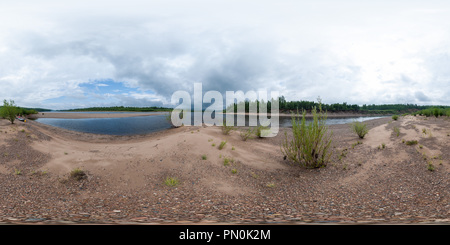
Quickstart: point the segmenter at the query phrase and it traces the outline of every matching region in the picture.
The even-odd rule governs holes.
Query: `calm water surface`
[[[165,113],[162,115],[142,116],[136,117],[114,118],[100,118],[78,119],[43,118],[36,119],[37,122],[61,128],[80,132],[111,135],[133,135],[146,134],[171,128],[171,124],[167,121]],[[350,117],[346,118],[327,118],[327,125],[350,123],[356,120],[359,121],[365,121],[382,117]],[[279,117],[279,123],[280,127],[291,127],[291,117]],[[84,113],[93,113],[91,112],[81,112]]]

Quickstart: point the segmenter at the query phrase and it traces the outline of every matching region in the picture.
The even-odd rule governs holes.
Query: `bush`
[[[306,125],[306,121],[305,117],[306,113],[304,110],[301,122],[298,116],[292,116],[292,128],[293,138],[289,140],[285,131],[285,138],[282,144],[281,149],[282,151],[289,160],[308,168],[312,168],[325,167],[331,155],[330,149],[332,132],[328,133],[328,128],[325,123],[326,122],[327,114],[322,111],[320,101],[319,103],[319,111],[318,113],[315,107],[312,109],[313,121]]]
[[[4,100],[3,105],[0,109],[0,116],[8,120],[13,124],[19,111],[18,107],[15,104],[13,100],[10,100],[9,102],[6,100]]]
[[[440,116],[450,116],[450,108],[446,108],[432,107],[433,108],[424,109],[417,112],[418,114],[426,116],[426,117],[435,116],[436,118]]]
[[[418,141],[416,140],[412,140],[410,141],[406,141],[406,145],[414,145],[418,144]]]
[[[392,118],[393,120],[397,120],[398,119],[398,115],[393,115]]]
[[[351,128],[359,137],[359,138],[363,139],[364,137],[368,132],[367,126],[366,124],[361,122],[356,121],[351,124]]]

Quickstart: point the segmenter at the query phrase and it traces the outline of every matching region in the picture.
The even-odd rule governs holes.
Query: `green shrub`
[[[392,118],[393,120],[397,120],[398,119],[398,115],[393,115]]]
[[[207,156],[206,155],[202,155],[202,160],[207,160]]]
[[[412,140],[410,141],[406,141],[406,145],[414,145],[418,144],[418,141],[416,140]]]
[[[364,123],[357,121],[356,121],[351,124],[351,128],[359,137],[359,138],[363,139],[364,137],[368,132],[367,125]]]
[[[315,107],[312,109],[313,121],[306,125],[306,112],[304,109],[301,121],[298,116],[292,116],[292,128],[293,138],[288,139],[286,131],[285,134],[285,138],[282,144],[281,149],[282,151],[289,160],[308,168],[325,167],[331,155],[330,149],[332,133],[329,133],[326,124],[327,113],[321,111],[321,105],[319,101],[319,111],[318,113]]]
[[[13,100],[10,100],[9,102],[6,100],[3,101],[3,105],[0,109],[0,116],[8,120],[13,124],[19,111],[18,107],[15,104]]]

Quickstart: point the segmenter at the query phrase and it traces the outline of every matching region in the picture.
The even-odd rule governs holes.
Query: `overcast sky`
[[[205,0],[87,1],[83,0],[43,1],[0,0],[0,99],[14,99],[19,106],[61,109],[95,106],[168,106],[173,93],[177,90],[192,91],[194,82],[203,83],[203,90],[234,91],[262,90],[277,91],[288,100],[315,100],[319,95],[325,103],[378,104],[405,103],[450,105],[450,1],[379,0],[375,1],[350,0],[342,1],[331,0],[291,1],[286,0],[266,1]]]

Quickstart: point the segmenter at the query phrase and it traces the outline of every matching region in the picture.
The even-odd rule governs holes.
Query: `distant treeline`
[[[146,112],[165,111],[170,111],[174,110],[172,108],[158,107],[128,107],[120,106],[116,106],[114,107],[96,107],[84,108],[76,109],[64,110],[67,111],[81,111],[79,112],[86,111],[120,111],[139,112]]]
[[[437,117],[442,116],[449,116],[450,118],[450,107],[433,107],[425,109],[413,113],[413,115],[419,114],[417,115],[423,115],[427,117],[433,116]]]
[[[40,111],[51,111],[49,110],[38,108],[31,108],[17,107],[16,105],[17,115],[25,115],[36,114]],[[3,106],[0,106],[0,111],[2,107]]]
[[[373,104],[369,105],[363,104],[362,106],[355,104],[348,104],[345,102],[339,103],[327,104],[321,103],[322,110],[329,112],[350,112],[366,114],[393,114],[410,113],[431,108],[439,108],[443,109],[450,108],[449,106],[423,106],[415,104],[385,104],[377,105]],[[300,113],[302,110],[311,111],[314,107],[318,108],[319,104],[318,102],[310,101],[286,101],[284,95],[278,98],[280,112],[295,112],[298,110]],[[234,112],[237,112],[238,106],[242,106],[245,105],[245,112],[249,112],[250,106],[257,106],[257,112],[259,112],[259,106],[260,102],[258,100],[254,101],[249,101],[241,102],[237,104],[235,103],[226,109],[234,109]],[[276,101],[272,99],[272,100],[267,102],[267,111],[270,112],[272,103]]]

